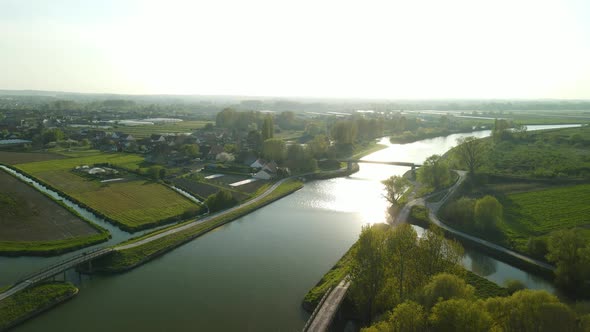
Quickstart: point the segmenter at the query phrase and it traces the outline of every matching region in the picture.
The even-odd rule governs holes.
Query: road
[[[114,248],[115,250],[119,251],[137,247],[175,233],[181,232],[194,226],[231,213],[260,201],[269,195],[284,182],[291,178],[287,178],[277,182],[260,195],[248,201],[229,209],[218,212],[201,219],[199,219],[181,226],[162,232],[138,241],[123,245],[119,245]]]
[[[350,285],[348,278],[344,278],[330,293],[322,305],[322,306],[310,324],[304,331],[311,331],[315,332],[326,331],[331,323],[340,306],[340,305],[344,298]]]
[[[454,193],[464,181],[467,176],[467,172],[463,171],[456,171],[460,177],[453,186],[449,188],[447,193],[439,202],[427,203],[424,198],[416,199],[410,202],[403,208],[398,217],[399,222],[406,222],[412,206],[419,205],[426,205],[429,211],[429,217],[432,222],[446,231],[458,237],[469,240],[480,245],[484,246],[493,250],[520,260],[525,262],[550,271],[554,271],[555,267],[549,264],[532,258],[501,246],[463,232],[455,229],[442,222],[437,215],[438,212],[442,206]],[[436,193],[429,195],[431,196],[436,194]]]
[[[67,270],[88,261],[107,254],[114,250],[110,248],[102,248],[100,249],[86,254],[82,254],[64,261],[48,267],[32,275],[26,277],[22,280],[18,282],[11,288],[0,294],[0,301],[28,287],[46,279],[50,278]]]

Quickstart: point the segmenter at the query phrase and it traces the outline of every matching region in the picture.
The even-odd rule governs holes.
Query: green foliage
[[[43,143],[46,144],[50,142],[55,142],[63,140],[65,136],[62,130],[58,129],[52,129],[44,132],[43,135],[42,140],[43,138]]]
[[[468,169],[470,174],[474,174],[476,169],[482,164],[484,151],[480,140],[473,136],[466,137],[457,139],[457,146],[455,150],[460,162]]]
[[[264,141],[262,149],[262,153],[263,157],[269,160],[273,160],[279,163],[285,159],[286,151],[286,145],[284,141],[280,139],[272,139],[272,138]]]
[[[379,331],[396,332],[421,332],[427,330],[427,318],[426,313],[423,307],[417,303],[412,301],[406,301],[395,307],[395,309],[389,314],[388,319],[370,327],[361,329],[362,332],[375,332]]]
[[[351,145],[355,142],[358,132],[358,128],[355,122],[351,120],[338,120],[334,125],[331,130],[331,135],[334,140],[339,144],[344,145]]]
[[[40,284],[21,291],[5,299],[0,302],[0,330],[4,330],[21,319],[40,310],[48,308],[55,304],[61,298],[74,295],[77,291],[76,287],[69,283],[60,283],[54,282],[50,283]]]
[[[417,177],[418,181],[422,183],[435,189],[440,189],[450,184],[451,179],[451,175],[448,166],[444,160],[438,155],[432,155],[424,161],[424,164],[418,169],[417,173]]]
[[[262,140],[265,141],[274,137],[274,126],[272,117],[268,114],[264,119],[262,126],[261,134],[262,136]]]
[[[475,204],[474,213],[474,217],[477,224],[481,229],[486,230],[491,230],[496,228],[498,223],[502,221],[503,212],[503,208],[501,203],[494,197],[489,195],[487,195],[482,198],[477,200]]]
[[[427,230],[419,241],[416,232],[409,224],[402,224],[393,228],[364,227],[352,253],[352,259],[349,275],[351,281],[350,294],[353,301],[365,321],[370,321],[377,314],[393,307],[397,303],[401,303],[412,296],[427,283],[430,277],[438,273],[445,272],[459,274],[463,271],[459,266],[463,251],[458,244],[445,239],[441,230],[434,228]]]
[[[441,212],[443,217],[445,221],[450,223],[456,226],[462,226],[473,225],[474,217],[474,213],[476,200],[471,198],[465,197],[461,197],[460,199],[453,201],[445,206]]]
[[[411,184],[409,180],[402,176],[391,176],[391,177],[383,181],[386,191],[385,197],[389,203],[393,205],[396,209],[402,206],[400,200],[408,189],[409,189]]]
[[[152,166],[148,169],[147,174],[148,176],[154,180],[156,180],[156,181],[162,178],[162,175],[165,174],[165,169],[161,166]]]
[[[221,190],[216,193],[211,195],[205,200],[205,204],[209,209],[210,212],[214,212],[222,210],[233,206],[237,204],[237,201],[228,190]]]
[[[423,287],[422,304],[429,309],[439,302],[451,299],[473,299],[475,291],[473,286],[469,285],[462,279],[454,275],[446,273],[441,273],[433,277],[428,284]]]
[[[445,301],[439,302],[433,307],[429,318],[429,322],[432,331],[446,331],[467,332],[488,331],[492,328],[493,321],[491,317],[486,311],[481,302],[474,302],[463,299],[453,299]]]
[[[582,235],[575,229],[559,230],[552,233],[549,238],[547,259],[556,264],[555,277],[556,275],[556,283],[563,289],[579,296],[583,294],[588,294],[590,290],[587,284],[587,280],[590,280],[590,245]]]
[[[506,280],[505,283],[506,288],[509,294],[513,294],[521,290],[526,289],[526,286],[521,281],[517,280]]]

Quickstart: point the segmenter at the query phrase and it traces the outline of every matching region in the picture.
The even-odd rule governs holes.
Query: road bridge
[[[334,288],[327,293],[322,299],[310,317],[303,330],[303,332],[311,331],[314,332],[320,332],[327,331],[338,310],[344,299],[350,285],[350,281],[345,278]]]
[[[345,159],[343,160],[337,160],[340,162],[346,162],[348,165],[348,170],[352,170],[352,164],[355,163],[366,163],[377,164],[390,165],[397,166],[410,167],[413,171],[417,168],[422,166],[422,165],[410,162],[390,161],[376,161],[372,160],[352,159]]]
[[[86,263],[91,264],[91,261],[95,259],[111,253],[114,250],[111,248],[99,248],[94,250],[82,253],[51,265],[41,270],[28,275],[18,280],[12,287],[0,294],[0,301],[20,291],[47,279],[51,278],[79,265]]]

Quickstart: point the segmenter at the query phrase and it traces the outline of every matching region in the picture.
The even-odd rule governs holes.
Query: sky
[[[412,99],[451,98],[524,98],[590,99],[590,1],[586,0],[402,0],[327,1],[322,0],[270,1],[252,0],[179,1],[73,0],[0,0],[0,89],[139,94],[177,94]]]

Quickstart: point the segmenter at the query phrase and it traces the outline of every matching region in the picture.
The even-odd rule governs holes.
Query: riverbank
[[[0,302],[0,331],[5,331],[26,321],[76,296],[79,289],[70,283],[56,282],[51,282],[31,287],[21,291],[1,301]]]
[[[106,273],[117,273],[127,271],[143,264],[214,229],[267,205],[302,188],[303,184],[295,180],[287,180],[268,195],[259,200],[228,213],[223,211],[213,218],[205,222],[201,222],[182,230],[130,248],[121,250],[116,248],[116,250],[113,254],[100,258],[93,263],[93,272]],[[184,226],[186,224],[180,224],[173,227],[142,236],[124,243],[126,247],[175,228]]]

